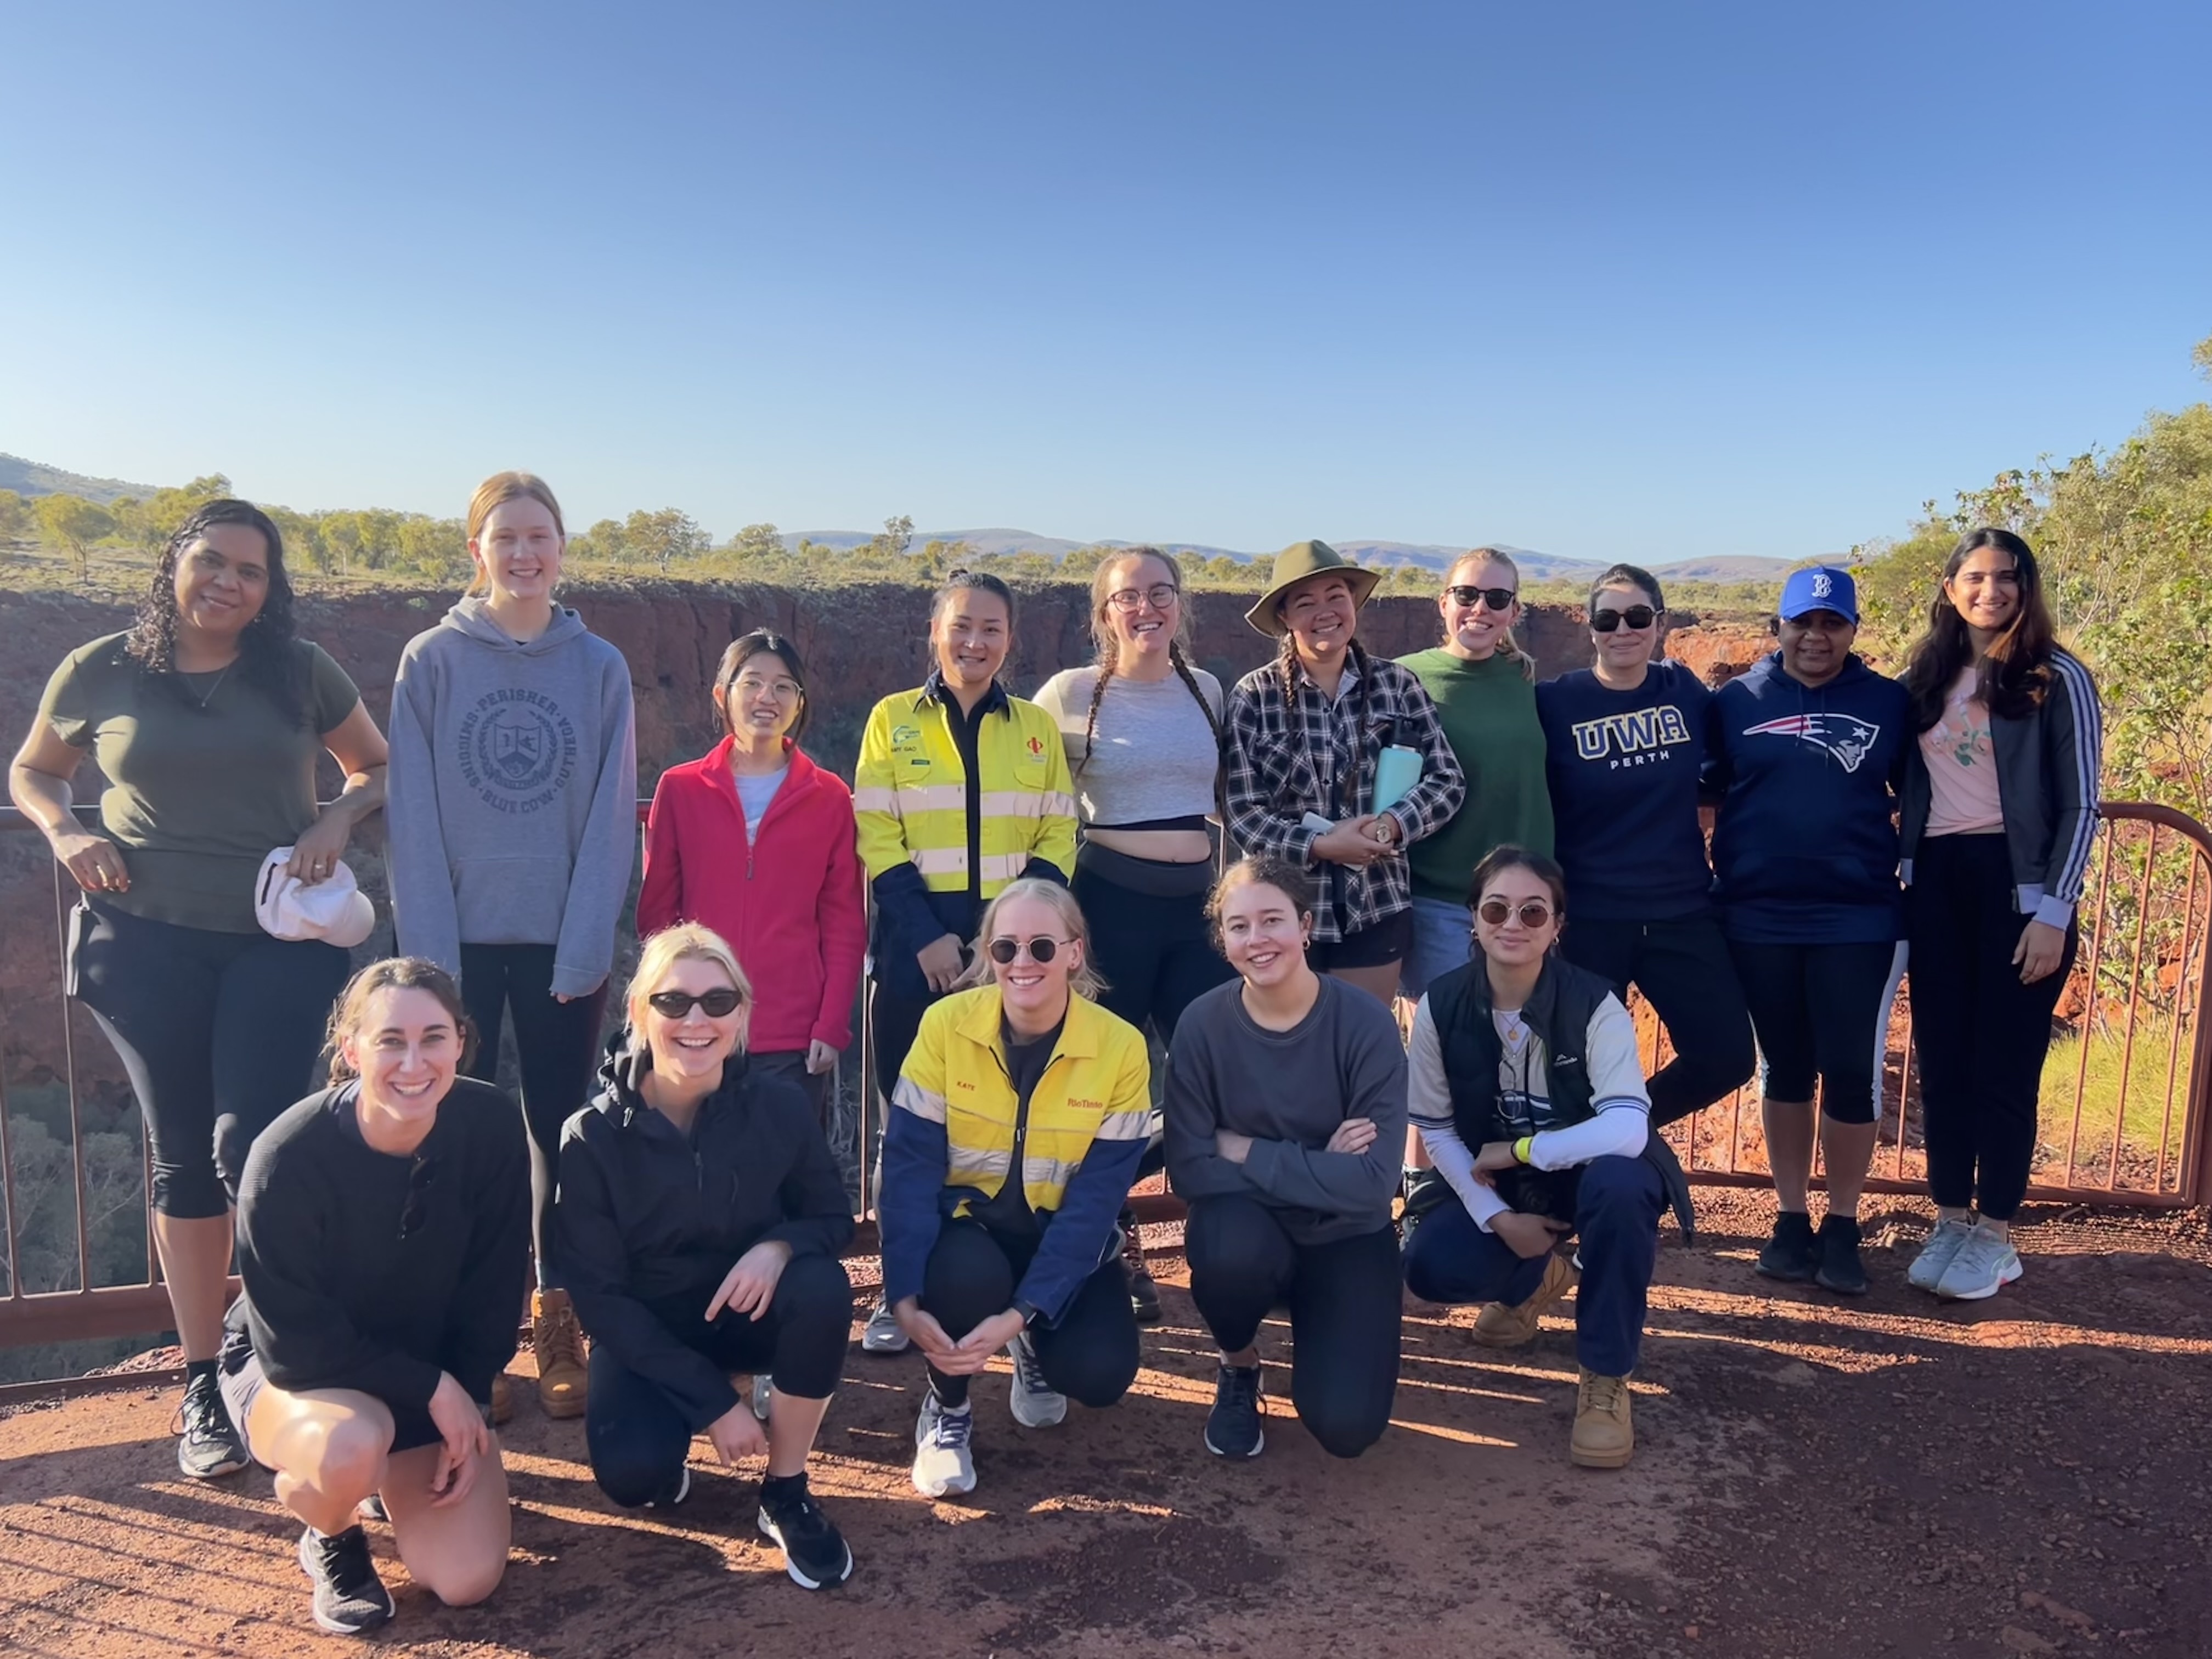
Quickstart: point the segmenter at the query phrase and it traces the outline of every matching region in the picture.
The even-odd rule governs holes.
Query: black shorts
[[[256,1462],[270,1468],[252,1446],[248,1425],[252,1407],[259,1393],[270,1384],[247,1333],[227,1329],[218,1359],[218,1388],[232,1421]],[[385,1401],[393,1419],[396,1431],[389,1452],[398,1453],[441,1442],[443,1437],[426,1410]]]
[[[1374,968],[1401,963],[1411,951],[1413,936],[1413,911],[1408,907],[1334,942],[1310,941],[1306,951],[1309,964],[1316,973],[1327,973],[1340,969]]]

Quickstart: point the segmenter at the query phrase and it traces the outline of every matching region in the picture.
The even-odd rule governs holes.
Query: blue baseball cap
[[[1855,584],[1848,571],[1826,565],[1793,570],[1785,580],[1778,609],[1781,618],[1791,621],[1814,611],[1827,611],[1841,616],[1856,625],[1859,620]]]

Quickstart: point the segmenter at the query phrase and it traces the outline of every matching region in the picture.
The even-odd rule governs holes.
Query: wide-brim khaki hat
[[[1380,572],[1358,567],[1322,541],[1310,539],[1285,548],[1274,557],[1270,585],[1245,615],[1249,623],[1264,635],[1279,638],[1287,630],[1276,609],[1285,594],[1297,583],[1322,574],[1340,574],[1352,591],[1355,605],[1364,605],[1382,578]]]

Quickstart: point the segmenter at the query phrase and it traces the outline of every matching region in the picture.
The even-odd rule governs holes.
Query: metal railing
[[[2185,1207],[2212,1200],[2212,1025],[2203,1016],[2212,965],[2212,830],[2173,808],[2108,801],[2096,876],[2081,907],[2082,948],[2059,1007],[2060,1032],[2046,1068],[2044,1130],[2031,1198]],[[7,1282],[0,1304],[0,1348],[160,1331],[171,1323],[148,1219],[143,1279],[97,1284],[80,1039],[74,1005],[61,998],[62,949],[75,888],[52,860],[53,949],[46,986],[58,1005],[59,1078],[66,1091],[69,1176],[62,1194],[73,1199],[73,1271],[35,1289],[24,1282],[23,1127],[0,1066],[0,1240]],[[1693,1182],[1758,1186],[1768,1181],[1750,1088],[1669,1129]],[[1917,1097],[1909,1006],[1901,996],[1890,1029],[1881,1143],[1870,1191],[1918,1192]],[[878,1116],[872,1038],[863,1018],[857,1048],[859,1220],[872,1234],[872,1161]],[[11,1063],[32,1052],[11,1006],[0,1022],[0,1055]],[[1154,1194],[1136,1201],[1140,1218],[1158,1221],[1181,1213],[1173,1198]],[[146,1140],[133,1115],[128,1124],[137,1140],[136,1207],[146,1212]],[[1663,1037],[1643,1018],[1653,1066],[1665,1059]],[[32,829],[20,813],[0,808],[0,831]],[[118,1188],[110,1204],[128,1208],[135,1195]]]

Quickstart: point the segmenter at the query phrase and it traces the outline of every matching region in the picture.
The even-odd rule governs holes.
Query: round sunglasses
[[[673,1021],[686,1018],[696,1005],[710,1018],[726,1018],[742,1006],[743,998],[736,989],[724,986],[695,995],[682,991],[672,990],[653,993],[646,999],[655,1012]]]
[[[1549,923],[1553,914],[1550,906],[1542,900],[1532,899],[1522,902],[1517,908],[1518,918],[1524,927],[1533,930],[1541,928]],[[1484,922],[1493,927],[1504,926],[1517,909],[1502,898],[1485,899],[1476,911]]]
[[[1456,605],[1465,608],[1474,608],[1479,600],[1493,611],[1503,611],[1510,608],[1517,597],[1516,590],[1504,587],[1480,587],[1465,585],[1454,585],[1443,589],[1445,596]]]
[[[1665,614],[1663,609],[1636,604],[1621,610],[1592,610],[1588,623],[1593,631],[1610,634],[1624,624],[1634,631],[1650,628],[1658,617]]]
[[[1001,965],[1012,964],[1025,947],[1031,961],[1041,966],[1053,961],[1060,946],[1074,941],[1056,939],[1048,936],[1037,936],[1025,940],[1010,937],[995,938],[989,941],[987,949],[991,960]]]

